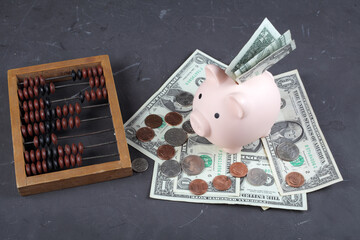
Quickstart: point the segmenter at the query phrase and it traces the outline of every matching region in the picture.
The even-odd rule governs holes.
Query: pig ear
[[[238,94],[233,94],[229,95],[226,99],[226,104],[231,114],[235,117],[241,119],[248,115],[250,107],[249,106],[249,102],[247,101],[246,100],[245,96],[241,93],[236,93]]]
[[[205,66],[206,79],[216,84],[216,85],[220,85],[227,77],[227,76],[223,70],[217,66],[215,65],[210,65],[212,64]]]

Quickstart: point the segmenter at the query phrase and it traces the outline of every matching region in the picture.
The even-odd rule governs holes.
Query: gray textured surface
[[[360,80],[360,44],[360,3],[355,1],[224,1],[124,1],[9,1],[1,0],[0,5],[0,99],[0,131],[2,135],[0,149],[0,239],[171,239],[230,239],[247,237],[269,239],[358,239],[360,217],[359,162]],[[284,211],[271,209],[265,212],[255,207],[181,203],[148,199],[153,164],[150,159],[149,171],[128,178],[21,198],[16,189],[14,171],[7,88],[7,73],[8,69],[95,55],[108,54],[111,61],[124,120],[128,119],[162,84],[183,62],[197,48],[228,64],[266,16],[281,33],[290,28],[298,49],[270,70],[275,74],[298,68],[313,107],[326,138],[344,178],[343,182],[308,195],[309,210],[305,212]],[[130,147],[132,159],[143,155]]]

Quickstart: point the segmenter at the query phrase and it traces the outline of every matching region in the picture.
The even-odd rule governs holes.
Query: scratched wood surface
[[[0,176],[0,239],[100,239],[170,239],[232,239],[236,238],[263,239],[357,239],[360,234],[360,205],[358,149],[360,126],[359,94],[360,56],[360,5],[358,1],[279,1],[235,1],[231,0],[217,1],[164,1],[108,1],[48,1],[42,0],[26,1],[0,1],[0,90],[0,120],[1,143]],[[150,166],[147,172],[122,179],[22,198],[18,195],[15,180],[7,88],[7,69],[84,57],[109,54],[123,120],[129,119],[135,112],[187,58],[197,48],[228,64],[253,33],[264,17],[268,17],[280,32],[290,29],[298,48],[270,70],[275,74],[298,68],[321,127],[345,181],[322,190],[308,195],[309,210],[305,212],[295,212],[270,209],[264,212],[256,207],[195,204],[153,200],[149,196],[153,163],[149,160]],[[145,156],[130,147],[131,159]]]

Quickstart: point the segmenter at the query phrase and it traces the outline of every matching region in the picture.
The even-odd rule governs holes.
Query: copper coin
[[[162,145],[158,147],[157,151],[157,155],[160,159],[164,160],[168,160],[174,157],[175,153],[175,148],[173,146],[169,145],[165,144],[167,145]]]
[[[297,172],[290,172],[290,173],[286,175],[285,179],[287,184],[292,187],[296,188],[300,187],[304,184],[305,180],[303,175]]]
[[[208,185],[204,180],[200,179],[196,179],[192,181],[191,181],[189,185],[189,189],[193,194],[198,195],[202,195],[207,192],[208,186]]]
[[[213,179],[212,184],[217,190],[222,191],[228,190],[230,188],[232,183],[230,178],[224,175],[220,175],[218,176],[217,176]]]
[[[151,128],[147,127],[143,127],[139,129],[138,129],[136,133],[136,135],[137,139],[138,139],[143,142],[147,142],[153,139],[155,135],[155,133]]]
[[[152,115],[147,116],[145,120],[145,125],[151,128],[157,128],[161,126],[163,121],[161,117],[155,114],[150,114]]]
[[[169,112],[165,117],[165,121],[170,125],[174,126],[178,125],[182,122],[183,118],[182,115],[176,112]]]
[[[248,170],[247,166],[243,163],[239,162],[236,162],[231,165],[229,171],[230,169],[230,174],[235,177],[240,178],[246,176],[248,172]]]
[[[194,155],[190,155],[181,160],[181,166],[183,171],[188,175],[197,175],[201,173],[204,169],[205,167],[205,163],[203,159],[198,156]]]

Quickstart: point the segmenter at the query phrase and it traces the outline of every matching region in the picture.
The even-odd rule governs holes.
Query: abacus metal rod
[[[118,153],[115,153],[111,154],[101,155],[95,156],[82,158],[82,160],[88,160],[100,158],[103,158],[115,156],[119,156],[119,155]]]
[[[58,140],[66,139],[70,138],[81,137],[94,135],[106,132],[113,131],[114,131],[114,128],[109,128],[111,129],[107,129],[93,132],[84,134],[73,135],[69,136],[63,136],[58,138]]]
[[[80,83],[75,83],[69,84],[59,85],[55,86],[55,89],[59,89],[62,88],[75,86],[82,85],[87,85],[90,83],[88,82],[82,82]]]
[[[80,122],[95,121],[96,120],[107,119],[113,117],[110,115],[106,116],[98,117],[86,119],[81,120],[80,118]]]
[[[82,107],[82,109],[87,109],[99,107],[108,106],[109,104],[110,103],[105,103],[103,104],[91,105]]]
[[[90,145],[88,146],[84,146],[84,149],[92,148],[97,147],[104,146],[105,145],[117,143],[117,141],[112,141],[110,142],[102,143]]]

